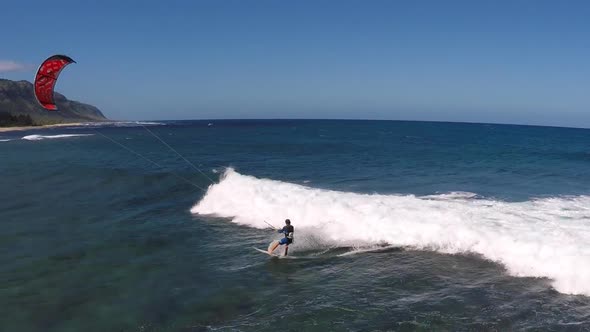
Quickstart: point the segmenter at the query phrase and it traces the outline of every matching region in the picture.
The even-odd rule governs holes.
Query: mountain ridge
[[[39,125],[76,122],[96,122],[109,121],[99,109],[92,105],[68,99],[63,95],[57,92],[53,95],[59,111],[47,111],[38,103],[34,95],[32,83],[26,80],[14,81],[0,78],[0,113],[9,114],[13,116],[29,116],[32,120],[34,124]]]

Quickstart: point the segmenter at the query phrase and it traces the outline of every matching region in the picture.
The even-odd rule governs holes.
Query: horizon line
[[[440,120],[417,120],[395,119],[372,119],[342,118],[221,118],[217,119],[155,119],[147,120],[149,119],[141,120],[108,120],[112,122],[159,122],[182,121],[367,121],[402,122],[415,122],[438,123],[466,124],[481,125],[491,125],[514,126],[541,127],[553,128],[576,129],[589,130],[590,127],[575,127],[554,125],[532,124],[509,123],[493,122],[458,121]]]

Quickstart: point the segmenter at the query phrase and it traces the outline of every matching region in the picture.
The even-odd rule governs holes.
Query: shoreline
[[[75,126],[79,126],[85,124],[85,122],[77,122],[75,123],[64,123],[47,125],[35,126],[31,126],[9,127],[0,127],[0,133],[16,131],[24,131],[29,130],[44,129],[62,127]]]

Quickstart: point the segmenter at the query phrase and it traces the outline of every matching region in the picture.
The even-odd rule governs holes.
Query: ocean
[[[283,120],[219,120],[105,124],[0,133],[0,331],[513,331],[590,331],[590,130],[565,128],[488,124],[387,121]],[[274,258],[256,251],[281,237],[272,227],[281,228],[288,217],[295,228],[295,239],[287,257]]]

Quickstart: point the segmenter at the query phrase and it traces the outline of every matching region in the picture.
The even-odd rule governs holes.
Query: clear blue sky
[[[0,19],[4,28],[0,53],[0,78],[32,80],[37,64],[48,56],[57,53],[69,55],[78,62],[64,69],[56,90],[71,98],[96,105],[109,117],[116,119],[294,118],[354,118],[521,123],[590,127],[590,1],[322,1],[215,0],[211,1],[104,1],[99,4],[87,4],[82,1],[8,1],[1,4]]]

